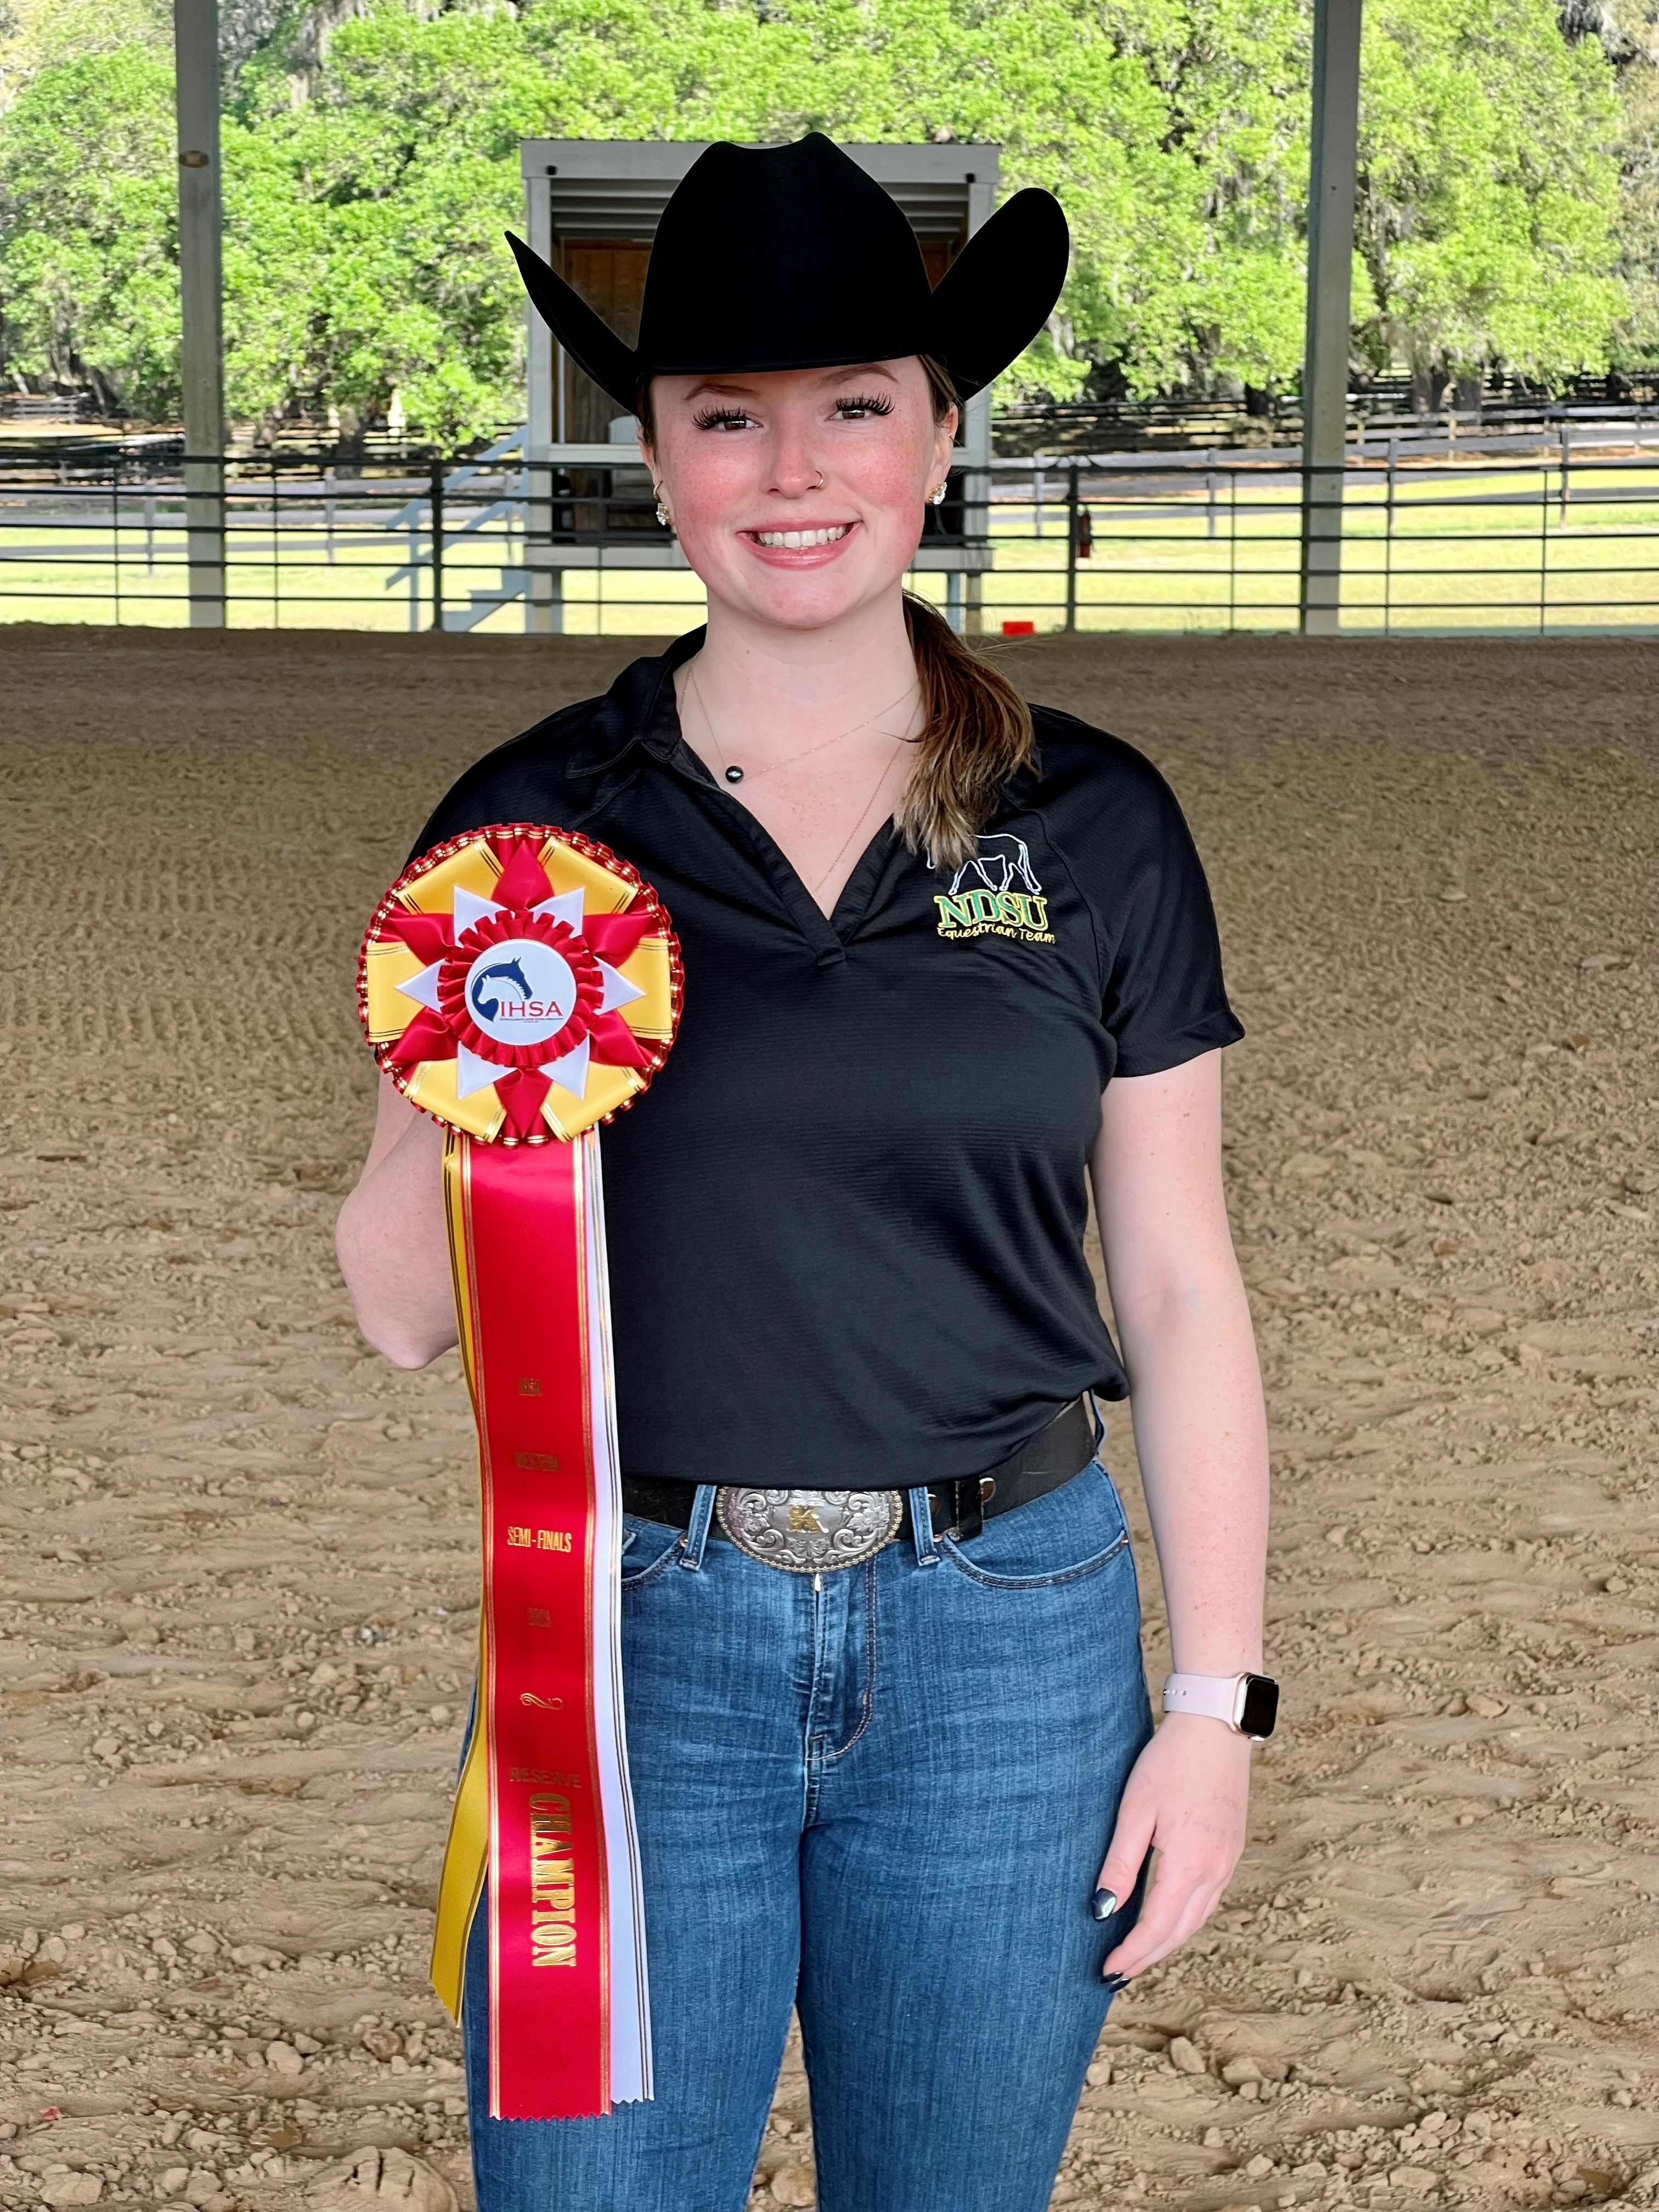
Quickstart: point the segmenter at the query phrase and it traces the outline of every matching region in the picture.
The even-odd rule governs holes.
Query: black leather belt
[[[1018,1450],[983,1475],[927,1486],[933,1533],[968,1541],[979,1534],[984,1522],[1038,1498],[1075,1478],[1088,1464],[1095,1450],[1094,1425],[1085,1400],[1079,1398]],[[693,1483],[624,1475],[621,1486],[624,1510],[635,1516],[683,1529],[690,1528],[696,1487]],[[909,1531],[909,1492],[896,1490],[860,1493],[794,1491],[775,1493],[792,1500],[823,1498],[896,1500],[891,1534]],[[711,1523],[710,1534],[728,1534],[723,1513]],[[750,1491],[739,1493],[748,1497],[771,1495]],[[722,1498],[740,1494],[722,1490]]]

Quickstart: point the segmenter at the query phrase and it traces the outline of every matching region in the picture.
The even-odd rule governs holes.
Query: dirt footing
[[[1659,1834],[1655,1833],[1656,1096],[1655,648],[1643,645],[1036,640],[1002,655],[1024,687],[1146,747],[1175,783],[1212,872],[1245,1042],[1229,1054],[1228,1186],[1265,1359],[1278,1476],[1267,1648],[1285,1686],[1284,1731],[1261,1759],[1249,1856],[1211,1927],[1114,2008],[1054,2200],[1091,2207],[1647,2205],[1659,2200]],[[398,2203],[435,2212],[467,2191],[458,2044],[423,1982],[429,1907],[471,1669],[475,1588],[469,1425],[454,1358],[410,1376],[365,1352],[332,1262],[329,1227],[366,1142],[373,1086],[351,1001],[357,935],[431,804],[459,768],[631,658],[628,643],[122,632],[1,630],[7,1108],[0,1579],[0,2202],[268,2207]],[[805,2083],[792,2057],[761,2155],[757,2204],[811,2201]],[[1165,1663],[1144,1521],[1151,1671]],[[1140,1518],[1127,1420],[1110,1443]]]

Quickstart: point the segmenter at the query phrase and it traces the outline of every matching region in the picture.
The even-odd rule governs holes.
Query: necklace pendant
[[[744,772],[741,766],[732,764],[725,769],[725,778],[729,783],[735,785],[744,780]]]

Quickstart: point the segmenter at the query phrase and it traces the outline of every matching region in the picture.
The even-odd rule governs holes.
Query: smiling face
[[[936,418],[933,388],[921,361],[913,357],[843,368],[714,376],[656,376],[651,386],[653,443],[641,443],[686,556],[712,599],[746,618],[801,631],[823,627],[896,591],[919,544],[927,500],[949,469],[957,412]]]

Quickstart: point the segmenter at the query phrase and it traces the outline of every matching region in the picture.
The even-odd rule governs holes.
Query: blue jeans
[[[1138,1589],[1121,1505],[1097,1462],[1056,1492],[993,1520],[970,1541],[899,1540],[860,1566],[799,1577],[752,1560],[728,1542],[630,1518],[623,1557],[623,1646],[629,1754],[642,1852],[655,2059],[656,2097],[594,2119],[517,2123],[488,2118],[485,1914],[473,1923],[464,2012],[479,2212],[743,2212],[794,2004],[804,2030],[821,2212],[1042,2212],[1109,2001],[1100,1966],[1139,1910],[1139,1891],[1103,1927],[1088,1909],[1122,1786],[1152,1729],[1139,1644]]]

